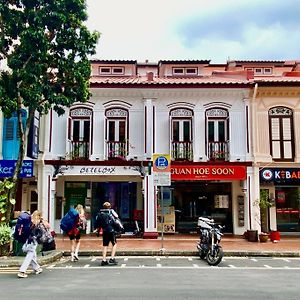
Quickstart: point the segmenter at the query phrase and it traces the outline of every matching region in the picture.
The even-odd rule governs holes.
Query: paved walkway
[[[180,255],[193,256],[197,255],[196,246],[198,239],[198,235],[165,235],[162,242],[161,238],[155,239],[147,239],[123,237],[118,239],[117,255],[122,256],[126,255],[130,256],[135,255]],[[224,236],[221,243],[226,256],[289,256],[300,257],[300,236],[282,236],[280,241],[276,243],[269,241],[265,243],[255,242],[250,242],[244,239],[240,236]],[[60,258],[61,256],[70,254],[70,242],[68,237],[60,235],[56,237],[56,243],[57,247],[56,251],[45,252],[43,256],[39,255],[39,262],[43,265],[54,261]],[[80,255],[102,255],[102,238],[91,235],[81,237]],[[8,257],[0,257],[0,268],[19,266],[25,257],[19,257],[10,256]]]
[[[124,237],[117,239],[118,245],[118,254],[123,253],[142,254],[149,255],[155,253],[161,253],[162,249],[165,254],[174,255],[184,254],[189,255],[197,254],[196,247],[198,239],[198,235],[164,235],[164,239],[162,241],[161,237],[154,239],[128,238]],[[255,242],[250,242],[239,236],[224,236],[221,243],[226,256],[235,254],[244,255],[253,255],[278,254],[300,256],[300,236],[295,236],[281,237],[280,241],[276,243],[269,241],[265,243]],[[91,252],[97,252],[101,251],[102,245],[102,238],[94,236],[84,236],[81,240],[81,244],[80,249],[82,253]],[[58,236],[56,239],[57,249],[67,252],[69,252],[70,246],[69,239],[65,236]]]

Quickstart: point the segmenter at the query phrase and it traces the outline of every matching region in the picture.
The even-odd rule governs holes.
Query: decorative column
[[[157,226],[157,201],[156,188],[153,184],[153,175],[146,175],[143,182],[144,196],[144,236],[142,236],[146,239],[154,239],[158,237]]]
[[[38,177],[39,179],[37,184],[38,194],[38,208],[42,213],[43,217],[49,221],[50,225],[54,227],[55,213],[55,200],[56,184],[56,180],[52,178],[54,170],[53,166],[40,164],[38,167]]]

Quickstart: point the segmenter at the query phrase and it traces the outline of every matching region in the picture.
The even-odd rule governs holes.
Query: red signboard
[[[244,166],[222,165],[214,166],[189,166],[191,165],[173,166],[171,164],[171,180],[175,181],[190,180],[242,180],[246,179],[246,167]]]

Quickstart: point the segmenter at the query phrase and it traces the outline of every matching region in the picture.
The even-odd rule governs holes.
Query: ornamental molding
[[[88,108],[84,108],[82,107],[80,108],[76,108],[71,110],[70,112],[70,116],[73,117],[90,117],[92,114],[92,110]]]
[[[128,115],[128,114],[127,110],[120,108],[113,108],[106,110],[105,114],[107,118],[108,117],[127,117]]]
[[[170,112],[170,116],[173,117],[191,117],[193,116],[193,112],[191,110],[183,108],[179,108],[175,109]]]
[[[224,109],[220,108],[212,108],[206,111],[206,116],[209,117],[224,117],[224,118],[228,117],[228,111]]]
[[[269,111],[269,115],[272,116],[291,116],[293,115],[293,111],[290,109],[286,107],[282,107],[283,106],[279,107],[275,107],[270,109]]]

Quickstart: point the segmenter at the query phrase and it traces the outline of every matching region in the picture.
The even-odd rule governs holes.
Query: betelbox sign
[[[268,168],[260,170],[260,181],[265,182],[272,182],[280,184],[284,183],[291,184],[300,184],[300,169],[298,168]]]
[[[16,160],[0,160],[0,178],[11,177],[13,176],[14,171],[16,163]],[[24,160],[22,166],[21,172],[20,173],[20,177],[22,178],[26,178],[33,177],[33,160]]]

